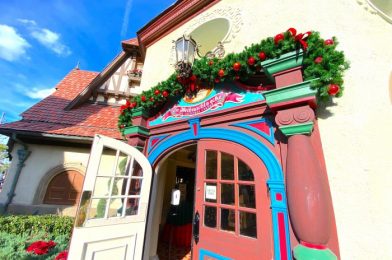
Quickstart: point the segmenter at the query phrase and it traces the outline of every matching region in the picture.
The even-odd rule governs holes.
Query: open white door
[[[86,260],[119,260],[142,259],[144,236],[152,173],[152,168],[146,157],[137,149],[123,142],[96,134],[89,160],[82,193],[71,241],[68,259],[75,260],[81,259]]]

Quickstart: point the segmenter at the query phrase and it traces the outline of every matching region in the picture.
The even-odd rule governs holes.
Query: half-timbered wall
[[[140,87],[141,74],[143,67],[143,63],[138,60],[134,57],[130,57],[114,72],[112,76],[107,79],[100,87],[95,90],[93,94],[90,98],[90,101],[109,104],[114,105],[125,104],[127,98],[134,96],[141,93]]]

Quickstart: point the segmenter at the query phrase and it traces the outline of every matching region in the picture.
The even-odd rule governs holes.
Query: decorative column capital
[[[304,106],[291,108],[283,110],[279,110],[276,115],[275,120],[281,131],[285,136],[289,136],[297,134],[311,134],[314,124],[315,114],[312,108],[307,105]]]

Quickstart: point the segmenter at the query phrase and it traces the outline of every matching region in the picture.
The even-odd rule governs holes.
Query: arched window
[[[81,194],[84,176],[78,172],[74,170],[65,170],[54,177],[49,183],[45,193],[44,202],[46,204],[69,205],[74,205],[78,202],[80,194]]]

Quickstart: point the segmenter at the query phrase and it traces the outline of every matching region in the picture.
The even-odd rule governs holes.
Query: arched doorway
[[[150,162],[155,166],[160,165],[167,157],[169,153],[192,142],[196,144],[197,137],[207,137],[198,139],[197,173],[196,182],[203,183],[200,187],[196,183],[195,191],[196,201],[201,201],[195,204],[195,214],[198,208],[200,226],[207,226],[204,222],[205,206],[215,207],[215,209],[209,209],[216,217],[215,237],[214,241],[225,241],[218,238],[221,233],[225,238],[233,237],[221,245],[221,250],[216,244],[206,243],[215,245],[212,249],[205,246],[195,247],[195,241],[192,246],[197,249],[200,257],[214,257],[218,259],[236,259],[235,253],[242,250],[228,251],[224,251],[230,243],[236,245],[240,240],[244,240],[243,244],[248,246],[254,242],[253,248],[257,249],[251,254],[264,255],[268,259],[281,259],[280,256],[289,255],[288,226],[283,177],[280,167],[277,167],[274,155],[259,142],[255,142],[252,137],[229,129],[198,129],[196,139],[192,128],[192,130],[184,132],[166,139],[150,152],[149,157]],[[206,174],[202,172],[203,165],[208,165],[206,158],[202,155],[206,150],[215,151],[217,160],[232,158],[233,179],[229,180],[222,179],[222,162],[218,162],[220,168],[217,173],[217,180],[207,178],[199,179]],[[253,209],[251,200],[247,200],[251,203],[246,207],[243,198],[240,198],[241,192],[244,198],[244,192],[239,189],[243,188],[249,193],[253,192],[258,199]],[[248,168],[252,171],[254,180],[241,180],[238,168]],[[222,189],[234,191],[234,195],[230,205],[222,200]],[[205,201],[207,189],[209,193],[216,194],[216,203]],[[222,218],[228,220],[229,215],[235,217],[230,226],[222,227]],[[154,210],[161,207],[154,202],[150,206],[150,214],[154,214]],[[154,181],[162,180],[162,176],[158,176],[161,170],[156,168],[158,172]],[[216,183],[216,188],[206,187],[207,183]],[[152,194],[159,191],[155,182]],[[152,218],[148,221],[152,224],[158,222]],[[242,217],[243,223],[247,220],[249,226],[240,223]],[[152,230],[151,234],[158,229],[148,225]],[[152,243],[157,240],[151,238]],[[150,248],[150,255],[153,254]],[[259,221],[259,217],[264,218]],[[154,248],[153,244],[149,245]],[[198,191],[201,195],[197,195]]]

